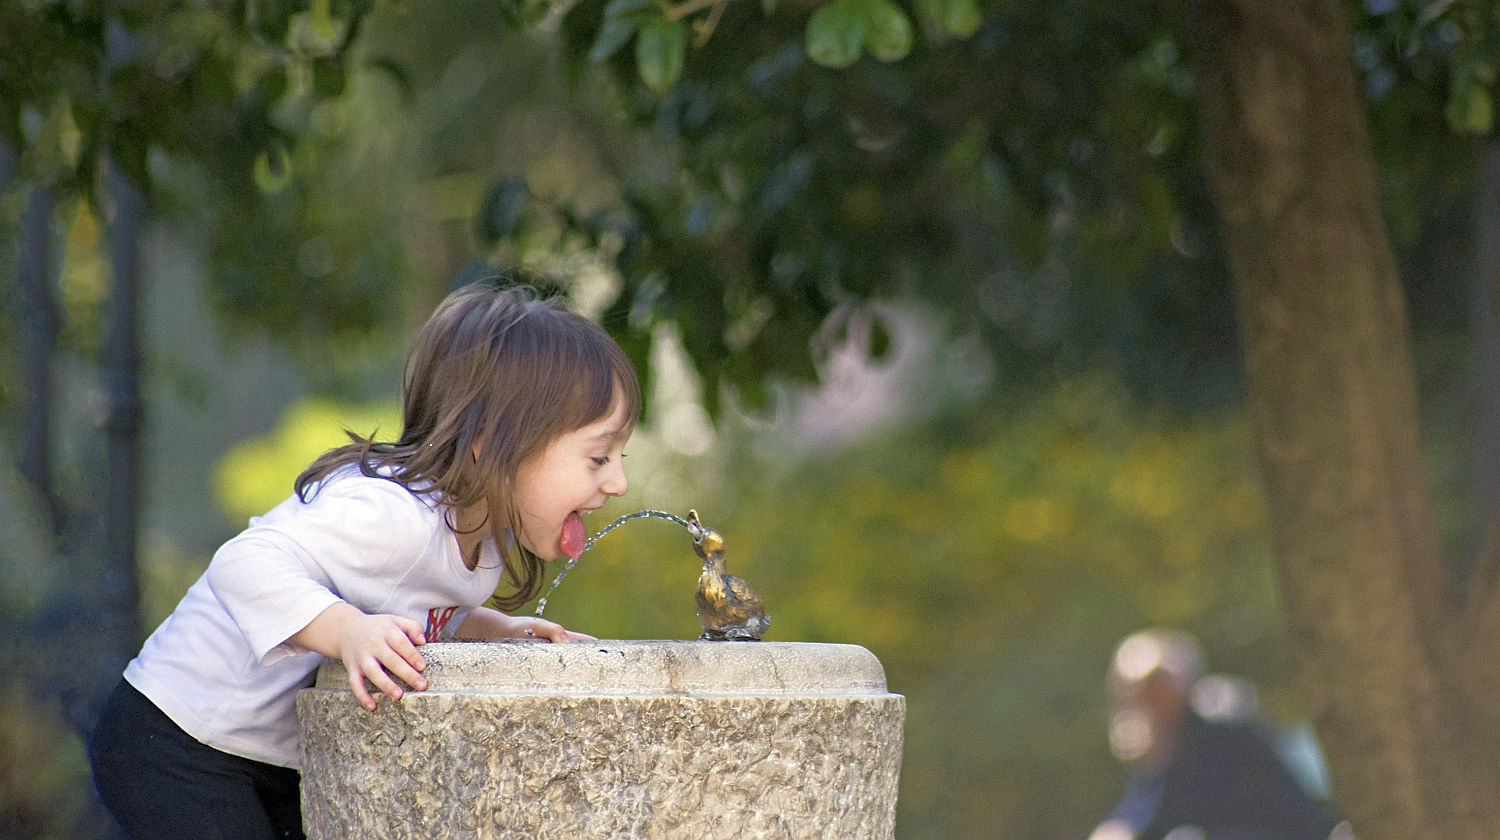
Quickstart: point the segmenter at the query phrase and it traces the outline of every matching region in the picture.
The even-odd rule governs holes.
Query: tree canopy
[[[190,214],[217,254],[210,284],[224,311],[240,322],[298,344],[389,327],[404,257],[379,231],[400,223],[330,150],[350,142],[362,95],[351,84],[388,88],[409,101],[413,83],[437,83],[435,56],[454,57],[505,22],[550,28],[574,92],[602,68],[614,87],[598,107],[646,136],[649,150],[612,151],[607,189],[537,192],[518,161],[505,172],[464,141],[448,168],[491,176],[493,184],[472,200],[473,230],[494,255],[521,261],[538,249],[593,249],[610,260],[623,286],[605,318],[647,361],[651,324],[675,320],[715,403],[723,380],[750,406],[763,405],[765,376],[811,380],[824,339],[868,300],[916,294],[953,314],[955,334],[980,334],[1001,363],[1002,382],[1105,364],[1125,366],[1142,389],[1202,407],[1231,401],[1239,386],[1227,281],[1201,164],[1185,29],[1171,4],[1074,2],[1063,7],[962,0],[846,0],[829,4],[615,2],[464,4],[407,29],[447,33],[420,59],[395,38],[363,38],[372,2],[185,4],[159,0],[132,4],[17,4],[0,17],[8,64],[0,75],[0,137],[21,154],[17,178],[89,197],[98,194],[97,162],[107,154],[153,192],[159,212]],[[1473,0],[1422,5],[1381,2],[1350,6],[1396,243],[1414,248],[1473,171],[1471,138],[1492,131],[1498,30],[1491,4]],[[877,320],[869,346],[879,356],[887,338]],[[480,122],[493,110],[470,100]],[[598,142],[626,140],[617,127]]]

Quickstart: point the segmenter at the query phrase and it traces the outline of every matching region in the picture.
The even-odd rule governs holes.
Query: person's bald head
[[[1159,676],[1186,691],[1204,674],[1203,658],[1199,644],[1191,635],[1181,631],[1161,629],[1149,629],[1135,633],[1121,641],[1116,649],[1109,672],[1110,690],[1129,690],[1147,680]]]
[[[1150,760],[1170,747],[1178,727],[1190,707],[1192,687],[1204,673],[1203,657],[1197,641],[1189,634],[1176,630],[1150,629],[1130,635],[1118,645],[1108,673],[1108,686],[1111,708],[1111,746],[1117,757],[1126,762]]]

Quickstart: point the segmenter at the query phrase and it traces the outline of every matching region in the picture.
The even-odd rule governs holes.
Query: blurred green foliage
[[[215,467],[213,484],[216,501],[232,522],[242,523],[269,510],[290,495],[293,479],[325,451],[348,442],[345,430],[380,440],[391,440],[399,437],[401,426],[400,406],[396,401],[367,406],[345,406],[326,399],[314,399],[293,404],[274,429],[265,436],[244,441],[229,450]]]
[[[25,687],[11,687],[0,700],[0,788],[5,794],[0,800],[0,836],[38,840],[74,840],[87,824],[87,800],[78,793],[92,783],[82,740],[69,731],[54,705],[36,703],[27,695]]]
[[[354,57],[351,51],[374,4],[368,0],[259,1],[209,5],[166,0],[140,2],[12,3],[0,6],[0,142],[18,155],[15,182],[91,205],[95,215],[107,215],[103,162],[116,166],[150,195],[153,213],[210,250],[216,268],[204,278],[227,324],[272,336],[315,357],[349,345],[400,318],[405,291],[398,279],[403,257],[370,230],[389,221],[380,203],[352,199],[344,139],[353,77],[399,76],[399,69]]]

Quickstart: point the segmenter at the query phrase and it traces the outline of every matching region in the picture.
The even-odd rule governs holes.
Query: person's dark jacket
[[[1180,827],[1197,827],[1200,833],[1186,832],[1182,835],[1213,840],[1327,840],[1338,820],[1324,804],[1308,795],[1277,754],[1263,729],[1249,721],[1208,721],[1190,712],[1180,731],[1173,758],[1155,780],[1139,780],[1131,786],[1137,797],[1155,797],[1154,808],[1147,802],[1122,802],[1120,809],[1148,819],[1136,833],[1138,840],[1160,840]]]

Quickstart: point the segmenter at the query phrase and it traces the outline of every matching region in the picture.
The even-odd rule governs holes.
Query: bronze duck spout
[[[760,640],[771,621],[764,611],[762,598],[747,581],[725,571],[724,541],[719,533],[702,525],[695,510],[690,510],[688,516],[695,552],[705,561],[696,592],[697,613],[703,632],[701,640]]]

